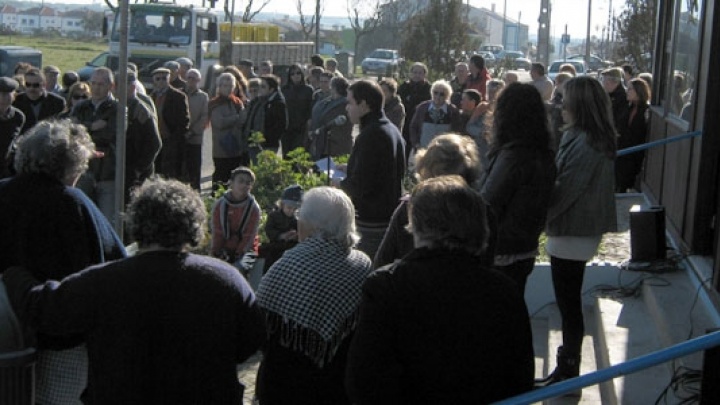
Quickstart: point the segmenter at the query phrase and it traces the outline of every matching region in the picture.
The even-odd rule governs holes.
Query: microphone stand
[[[327,163],[327,185],[330,186],[331,184],[331,176],[330,172],[331,172],[330,166],[331,160],[330,149],[331,130],[330,132],[331,127],[328,127],[325,131],[325,148]]]

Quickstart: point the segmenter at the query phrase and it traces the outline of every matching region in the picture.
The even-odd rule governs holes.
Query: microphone
[[[344,125],[347,121],[347,116],[343,115],[339,115],[333,120],[320,127],[314,131],[314,135],[319,135],[325,132],[329,129],[336,126],[340,126]]]

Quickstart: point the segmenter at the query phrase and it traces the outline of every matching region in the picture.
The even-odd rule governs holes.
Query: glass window
[[[700,11],[702,7],[702,0],[684,0],[678,2],[675,31],[674,46],[671,56],[672,78],[668,97],[670,101],[667,107],[669,113],[686,121],[690,122],[694,112],[694,91],[700,57],[700,44],[701,24]]]

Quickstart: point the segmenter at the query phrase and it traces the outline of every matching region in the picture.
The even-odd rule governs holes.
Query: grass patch
[[[31,47],[42,51],[43,55],[43,65],[57,65],[61,71],[76,70],[84,66],[86,62],[91,60],[100,53],[108,50],[108,44],[106,39],[92,39],[78,40],[69,38],[57,37],[43,37],[23,35],[11,35],[2,37],[1,45],[14,45]]]

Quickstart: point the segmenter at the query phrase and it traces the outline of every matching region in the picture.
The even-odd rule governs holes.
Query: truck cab
[[[191,6],[153,3],[149,4],[130,4],[128,35],[128,59],[137,65],[139,77],[145,86],[152,88],[151,72],[155,69],[163,66],[165,62],[182,57],[187,57],[193,60],[196,67],[203,72],[218,59],[217,48],[218,31],[217,16],[210,10],[197,9]],[[110,36],[110,47],[107,65],[115,71],[119,65],[120,13],[115,13]]]
[[[0,77],[13,77],[15,68],[18,62],[25,62],[39,68],[42,67],[42,52],[32,48],[20,46],[0,46]]]

